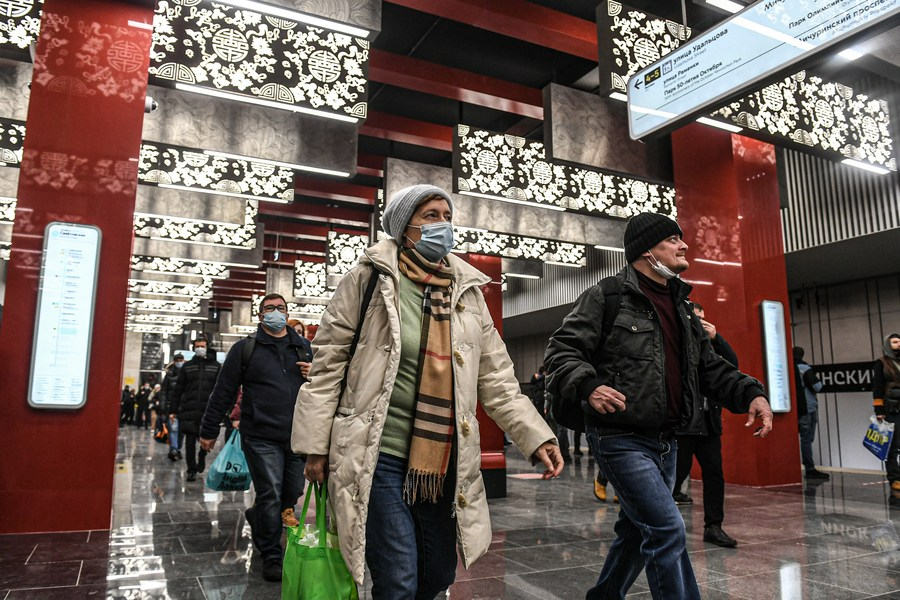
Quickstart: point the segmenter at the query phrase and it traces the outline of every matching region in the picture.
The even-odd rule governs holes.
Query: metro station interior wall
[[[805,349],[805,360],[812,365],[872,361],[882,354],[881,341],[886,334],[900,331],[900,272],[894,275],[793,291],[790,295],[793,341]],[[817,463],[838,468],[881,470],[881,465],[860,443],[872,413],[872,392],[819,394],[819,431],[812,450]]]
[[[506,341],[508,351],[515,367],[516,380],[523,383],[529,382],[531,377],[538,369],[543,362],[544,355],[549,339],[549,334],[538,334],[538,335],[519,337]]]
[[[139,382],[140,365],[143,334],[135,332],[129,331],[126,332],[123,361],[122,387],[127,384],[133,389]]]

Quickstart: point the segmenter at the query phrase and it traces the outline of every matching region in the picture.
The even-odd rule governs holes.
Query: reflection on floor
[[[112,530],[0,537],[0,598],[229,599],[279,599],[279,585],[262,581],[259,561],[253,552],[242,510],[250,503],[250,493],[217,493],[204,490],[202,481],[185,482],[183,461],[173,464],[165,457],[166,447],[151,440],[148,433],[127,428],[120,434]],[[798,485],[761,490],[728,485],[725,530],[741,543],[735,551],[704,544],[700,483],[692,482],[695,505],[683,507],[692,561],[704,598],[854,599],[875,597],[900,599],[900,541],[881,476],[834,474],[831,481],[805,487]],[[592,494],[593,462],[586,459],[568,467],[561,478],[552,482],[513,476],[535,471],[511,449],[507,498],[491,502],[494,539],[490,553],[468,571],[459,568],[457,582],[451,589],[452,599],[578,599],[596,579],[612,537],[617,506],[596,501]],[[643,574],[632,589],[634,599],[651,597]]]

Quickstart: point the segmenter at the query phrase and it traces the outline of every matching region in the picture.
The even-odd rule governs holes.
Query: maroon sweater
[[[667,399],[667,418],[664,428],[668,430],[674,430],[680,422],[683,411],[682,376],[681,362],[682,344],[682,331],[679,321],[679,316],[669,287],[657,283],[638,272],[639,287],[652,303],[659,318],[662,331]]]

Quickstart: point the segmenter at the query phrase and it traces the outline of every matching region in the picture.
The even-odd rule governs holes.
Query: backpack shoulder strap
[[[357,325],[348,351],[348,356],[343,377],[341,382],[341,386],[339,398],[342,396],[347,384],[347,379],[351,362],[355,353],[361,335],[361,331],[364,324],[365,316],[371,301],[376,286],[378,282],[379,270],[373,266],[360,306],[360,312]]]
[[[250,359],[255,348],[256,342],[256,333],[247,335],[245,344],[241,347],[241,367],[242,381],[248,368]]]
[[[620,308],[621,302],[621,285],[617,277],[611,276],[601,280],[598,284],[604,296],[604,312],[602,321],[601,336],[601,343],[605,342],[612,330],[613,324]]]

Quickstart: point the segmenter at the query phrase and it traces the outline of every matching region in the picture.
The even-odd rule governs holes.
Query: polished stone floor
[[[205,490],[201,481],[185,482],[183,462],[174,464],[165,458],[166,447],[151,440],[148,432],[129,429],[121,431],[116,469],[112,530],[0,537],[0,599],[36,598],[191,599],[279,599],[280,585],[261,581],[259,561],[253,552],[242,511],[250,502],[250,493],[221,493]],[[879,475],[834,474],[831,481],[806,487],[797,485],[766,489],[727,486],[725,530],[741,542],[737,549],[723,549],[703,543],[700,482],[693,482],[691,493],[699,503],[683,508],[691,557],[704,599],[823,599],[900,598],[900,537],[891,519],[900,513],[890,508],[885,484]],[[613,535],[617,506],[594,500],[591,485],[595,465],[586,458],[570,466],[558,480],[543,481],[529,477],[535,471],[512,450],[509,461],[508,498],[491,501],[494,541],[490,552],[468,571],[459,568],[451,599],[580,599],[597,577]],[[643,574],[632,588],[632,598],[650,598]]]

